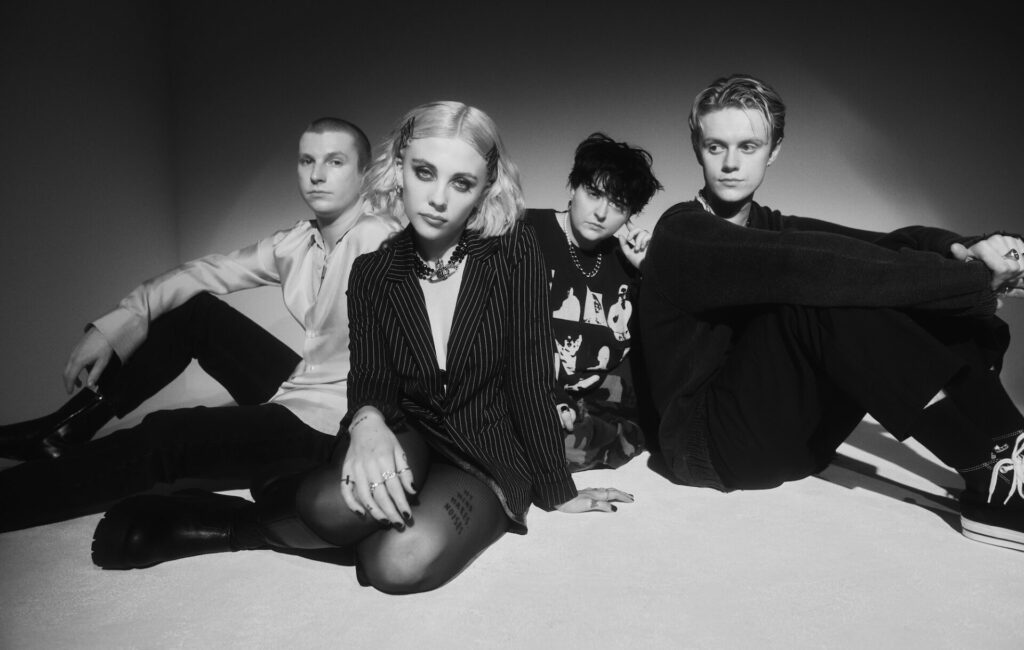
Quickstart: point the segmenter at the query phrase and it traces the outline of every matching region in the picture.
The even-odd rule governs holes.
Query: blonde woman
[[[509,160],[493,123],[483,111],[457,102],[435,102],[411,110],[387,139],[367,176],[366,196],[375,210],[408,220],[410,225],[381,250],[357,259],[349,286],[351,364],[348,411],[332,462],[311,472],[278,477],[254,489],[255,502],[208,493],[134,497],[113,508],[97,528],[93,560],[105,568],[133,568],[203,553],[270,547],[299,548],[354,547],[361,581],[389,593],[412,593],[436,588],[451,579],[505,532],[525,533],[529,505],[572,512],[615,509],[611,502],[632,500],[615,489],[576,490],[566,468],[550,363],[554,355],[544,264],[532,231],[520,222],[524,204],[515,165]]]

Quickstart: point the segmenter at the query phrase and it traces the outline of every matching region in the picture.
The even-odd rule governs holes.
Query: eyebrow
[[[325,154],[325,158],[339,157],[347,159],[350,157],[345,152],[339,151],[330,151]],[[299,157],[306,157],[315,159],[316,157],[314,154],[299,150]]]

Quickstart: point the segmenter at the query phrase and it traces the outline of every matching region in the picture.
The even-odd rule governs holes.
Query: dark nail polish
[[[415,481],[414,481],[410,483],[413,490],[418,492],[419,491],[419,487]]]
[[[382,530],[388,530],[392,527],[392,523],[389,521],[385,520],[381,520],[377,522]]]
[[[402,515],[406,522],[411,522],[413,518],[412,517],[411,513],[407,511],[403,511]]]
[[[362,519],[366,517],[366,513],[362,511],[356,511],[357,516],[361,518]]]
[[[405,525],[398,523],[392,523],[392,527],[398,532],[402,532],[406,529]]]
[[[617,507],[615,505],[611,505],[611,508],[612,512],[617,512]]]

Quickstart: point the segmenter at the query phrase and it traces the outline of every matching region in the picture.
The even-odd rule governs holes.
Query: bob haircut
[[[726,108],[734,108],[754,110],[764,117],[770,129],[772,150],[779,146],[784,136],[786,108],[779,94],[768,84],[750,75],[734,74],[716,80],[696,96],[688,119],[694,152],[699,156],[699,147],[702,135],[699,119],[705,114]]]
[[[604,134],[599,132],[592,134],[579,144],[575,153],[574,164],[568,179],[568,186],[574,190],[582,185],[604,192],[609,198],[624,205],[631,216],[640,212],[658,190],[663,189],[651,170],[653,158],[646,150],[613,140]]]
[[[372,166],[364,178],[364,194],[372,212],[381,216],[392,216],[407,222],[399,186],[399,163],[410,140],[430,137],[457,138],[467,143],[483,157],[488,167],[487,185],[479,205],[467,223],[466,229],[479,232],[482,237],[493,237],[505,234],[524,213],[525,205],[517,167],[509,158],[494,123],[488,115],[479,109],[455,101],[439,101],[421,105],[408,112],[382,143]]]

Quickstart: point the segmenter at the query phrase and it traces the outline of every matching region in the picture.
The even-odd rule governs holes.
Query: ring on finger
[[[378,487],[380,486],[380,483],[376,482],[371,482],[369,485],[369,489],[371,493]]]
[[[400,474],[404,472],[411,472],[411,468],[407,467],[404,467],[404,468],[397,470],[397,474]]]
[[[1015,261],[1020,261],[1020,253],[1015,249],[1010,249],[1003,257],[1006,259],[1012,259]]]
[[[398,474],[393,471],[387,471],[382,474],[381,484],[394,477]]]
[[[348,485],[354,483],[351,479],[349,475],[345,475],[342,479],[342,484],[344,484]]]

